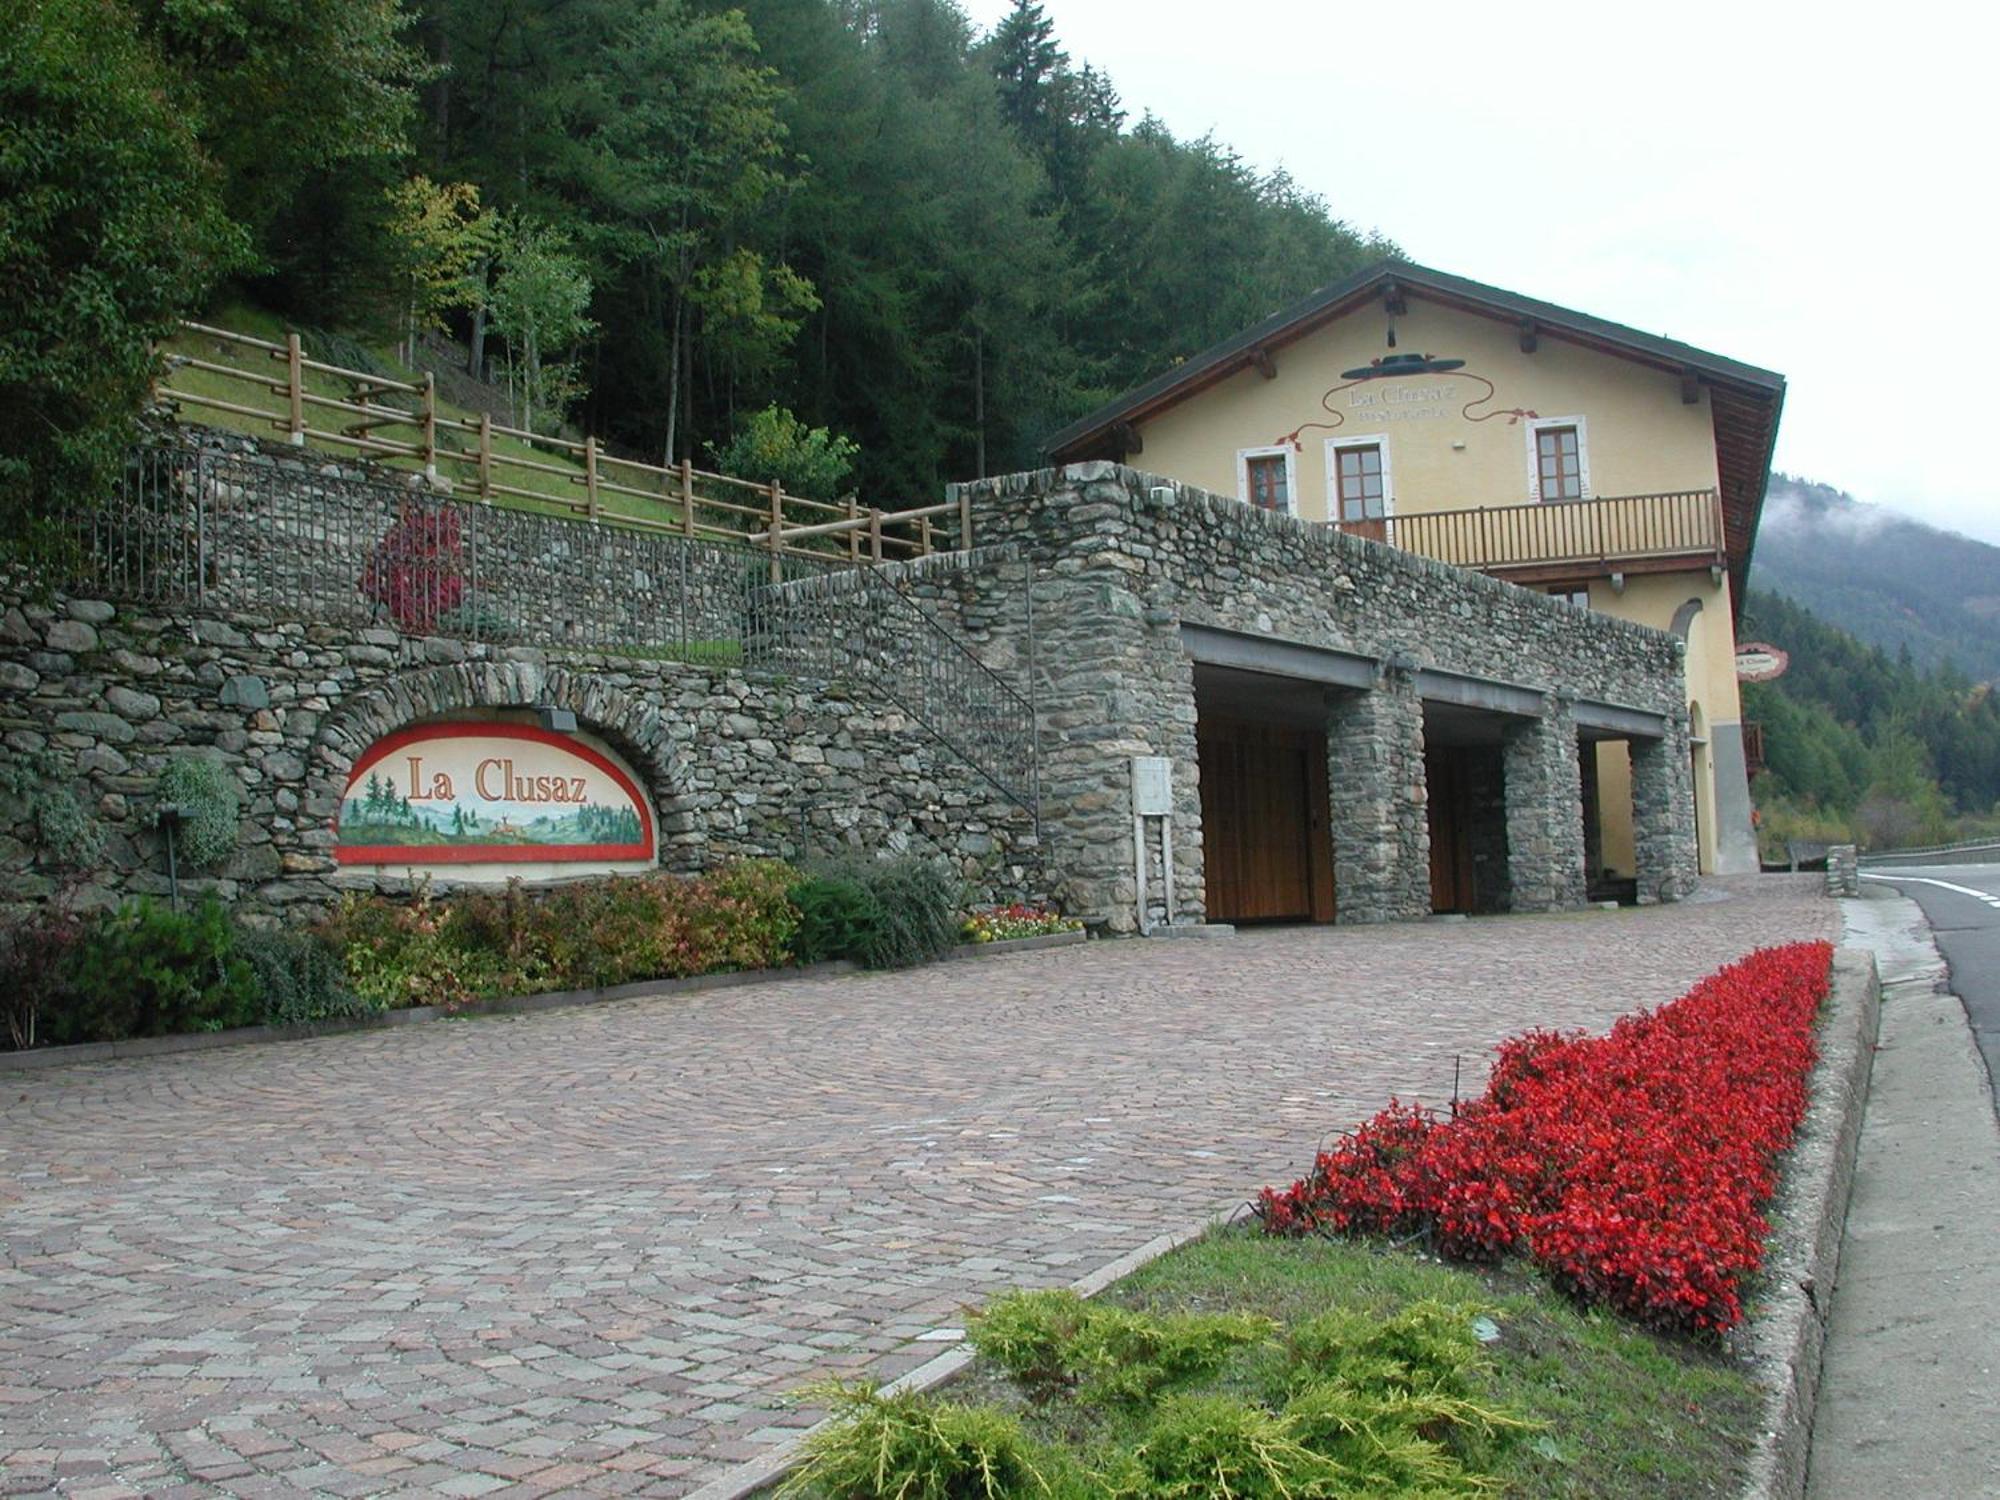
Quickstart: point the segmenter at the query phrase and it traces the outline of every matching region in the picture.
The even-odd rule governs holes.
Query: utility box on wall
[[[1172,815],[1171,759],[1163,756],[1138,756],[1131,760],[1133,789],[1134,815],[1142,817],[1164,817]]]

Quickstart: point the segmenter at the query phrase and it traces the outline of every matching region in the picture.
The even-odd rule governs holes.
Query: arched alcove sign
[[[607,751],[580,738],[528,725],[485,720],[415,724],[376,741],[353,763],[338,807],[335,856],[340,865],[432,870],[460,879],[492,880],[523,876],[573,874],[650,866],[656,854],[656,829],[652,807],[632,773]]]

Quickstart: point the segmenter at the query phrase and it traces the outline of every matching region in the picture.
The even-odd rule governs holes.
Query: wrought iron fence
[[[907,713],[1012,800],[1033,812],[1038,798],[1034,708],[1025,696],[971,653],[951,626],[906,593],[888,570],[732,544],[439,497],[417,477],[408,485],[308,455],[293,459],[188,446],[148,445],[130,454],[122,487],[110,499],[68,510],[60,582],[95,597],[275,620],[395,628],[400,632],[695,661],[740,662],[809,677],[866,682]]]
[[[408,486],[323,460],[150,445],[131,454],[121,491],[101,504],[74,507],[68,514],[70,585],[109,597],[314,622],[390,626],[411,633],[655,655],[738,654],[753,595],[769,586],[774,565],[786,580],[815,576],[838,564],[729,544],[460,501],[434,494],[419,478]]]

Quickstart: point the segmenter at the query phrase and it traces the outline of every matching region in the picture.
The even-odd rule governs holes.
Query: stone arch
[[[587,672],[529,662],[472,662],[406,671],[349,694],[324,721],[315,738],[312,775],[329,797],[338,799],[355,760],[378,739],[418,721],[463,710],[547,706],[570,710],[580,724],[609,742],[642,777],[653,800],[664,854],[665,832],[685,786],[681,756],[667,718],[641,698]]]
[[[1670,630],[1684,642],[1688,640],[1694,617],[1703,610],[1703,601],[1698,598],[1690,598],[1677,608],[1670,622]]]

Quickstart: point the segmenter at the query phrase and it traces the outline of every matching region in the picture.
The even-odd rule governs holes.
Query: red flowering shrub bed
[[[1688,1330],[1729,1328],[1741,1319],[1740,1284],[1760,1263],[1767,1223],[1759,1211],[1776,1185],[1776,1159],[1790,1143],[1807,1104],[1807,1079],[1817,1052],[1812,1021],[1829,988],[1832,945],[1813,941],[1758,951],[1702,980],[1685,995],[1659,1008],[1621,1018],[1604,1036],[1533,1031],[1503,1042],[1485,1094],[1448,1117],[1395,1101],[1337,1146],[1319,1154],[1311,1174],[1284,1190],[1265,1189],[1257,1204],[1265,1227],[1275,1233],[1337,1232],[1424,1236],[1445,1257],[1477,1261],[1525,1251],[1574,1294],[1622,1309],[1655,1326]]]

